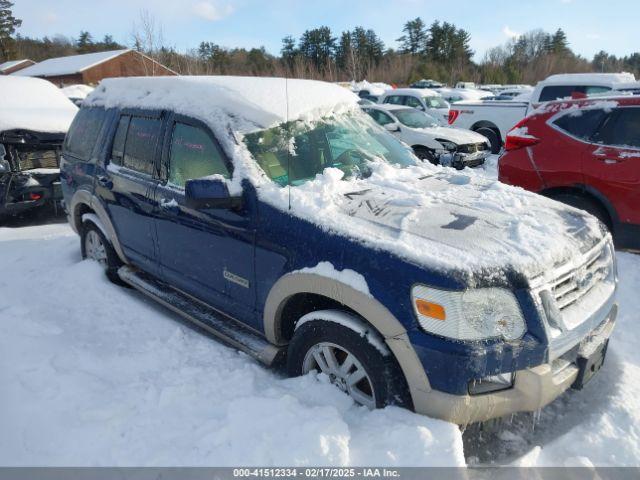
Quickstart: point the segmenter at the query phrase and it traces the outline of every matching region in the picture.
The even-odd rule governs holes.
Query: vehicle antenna
[[[288,209],[291,210],[291,188],[290,177],[291,151],[290,153],[291,145],[289,135],[289,108],[288,85],[288,71],[285,77],[285,85],[286,107],[286,113],[285,117],[286,122],[287,142],[286,150],[287,154],[287,175],[288,197]]]

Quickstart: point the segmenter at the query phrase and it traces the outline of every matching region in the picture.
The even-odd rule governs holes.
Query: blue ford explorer
[[[81,237],[82,256],[99,261],[112,281],[132,286],[224,341],[269,365],[284,362],[292,376],[319,371],[360,404],[373,408],[393,404],[461,424],[541,408],[570,387],[581,389],[603,363],[616,315],[616,269],[610,237],[594,218],[578,210],[477,176],[421,163],[407,148],[356,108],[357,97],[340,87],[313,81],[227,77],[108,79],[85,101],[66,137],[61,165],[62,187],[70,224]]]

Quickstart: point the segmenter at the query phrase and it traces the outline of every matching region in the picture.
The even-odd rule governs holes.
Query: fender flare
[[[390,311],[376,299],[369,295],[335,279],[312,273],[295,272],[284,275],[276,282],[269,293],[265,305],[263,317],[265,336],[274,345],[284,345],[287,341],[281,337],[282,313],[287,300],[295,294],[308,293],[324,296],[347,306],[371,324],[381,335],[397,361],[406,379],[415,409],[419,411],[423,411],[426,394],[431,391],[430,383],[415,350],[408,337],[406,329]]]
[[[82,216],[77,214],[78,208],[84,205],[94,212],[101,225],[97,225],[103,232],[112,245],[116,253],[122,262],[126,264],[129,263],[124,253],[117,236],[116,231],[107,212],[98,198],[90,192],[86,190],[77,190],[69,203],[69,209],[68,214],[69,218],[69,222],[76,233],[79,233],[83,220]]]

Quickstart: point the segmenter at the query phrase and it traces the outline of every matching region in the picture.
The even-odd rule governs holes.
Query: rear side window
[[[123,165],[124,150],[125,142],[128,128],[130,120],[130,116],[122,116],[119,120],[118,126],[115,134],[113,143],[112,148],[112,152],[111,159],[112,163],[119,165]]]
[[[161,125],[161,120],[143,117],[131,116],[125,142],[124,148],[123,165],[128,168],[149,175],[153,174],[156,147],[160,133]]]
[[[99,134],[106,116],[106,110],[99,108],[82,108],[76,115],[68,132],[65,141],[65,150],[75,157],[85,161],[89,161]]]
[[[173,129],[170,156],[168,182],[174,185],[184,187],[186,180],[200,178],[215,174],[219,174],[226,178],[231,176],[221,151],[208,133],[201,128],[181,123],[176,123]]]
[[[398,95],[392,95],[385,98],[384,103],[386,103],[398,105],[402,105],[403,103],[403,97]]]
[[[597,142],[602,144],[620,147],[629,147],[640,148],[640,108],[619,108],[612,116],[610,120],[603,127],[598,133],[595,138]]]
[[[611,87],[597,86],[575,85],[557,85],[553,86],[548,86],[543,88],[540,94],[539,102],[544,102],[567,98],[571,98],[573,93],[587,94],[603,93],[611,90]]]
[[[557,127],[571,135],[580,139],[589,140],[593,136],[608,114],[603,109],[591,109],[587,110],[580,110],[572,111],[564,115],[553,122]]]

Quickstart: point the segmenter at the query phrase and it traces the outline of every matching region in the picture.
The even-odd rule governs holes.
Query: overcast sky
[[[76,38],[80,30],[89,30],[96,40],[110,33],[119,42],[130,45],[133,26],[143,9],[148,10],[162,26],[165,44],[181,51],[196,47],[203,39],[228,47],[264,47],[273,54],[279,53],[282,38],[287,35],[299,36],[304,30],[327,24],[337,36],[341,31],[358,26],[374,29],[388,47],[395,47],[405,21],[419,16],[429,25],[433,20],[449,21],[471,32],[471,45],[478,61],[488,48],[503,43],[513,36],[539,27],[550,32],[563,28],[574,51],[589,58],[602,49],[617,55],[624,55],[640,50],[640,0],[500,0],[244,0],[105,0],[98,2],[87,0],[15,0],[14,14],[24,22],[19,32],[25,35],[39,37],[59,34]]]

